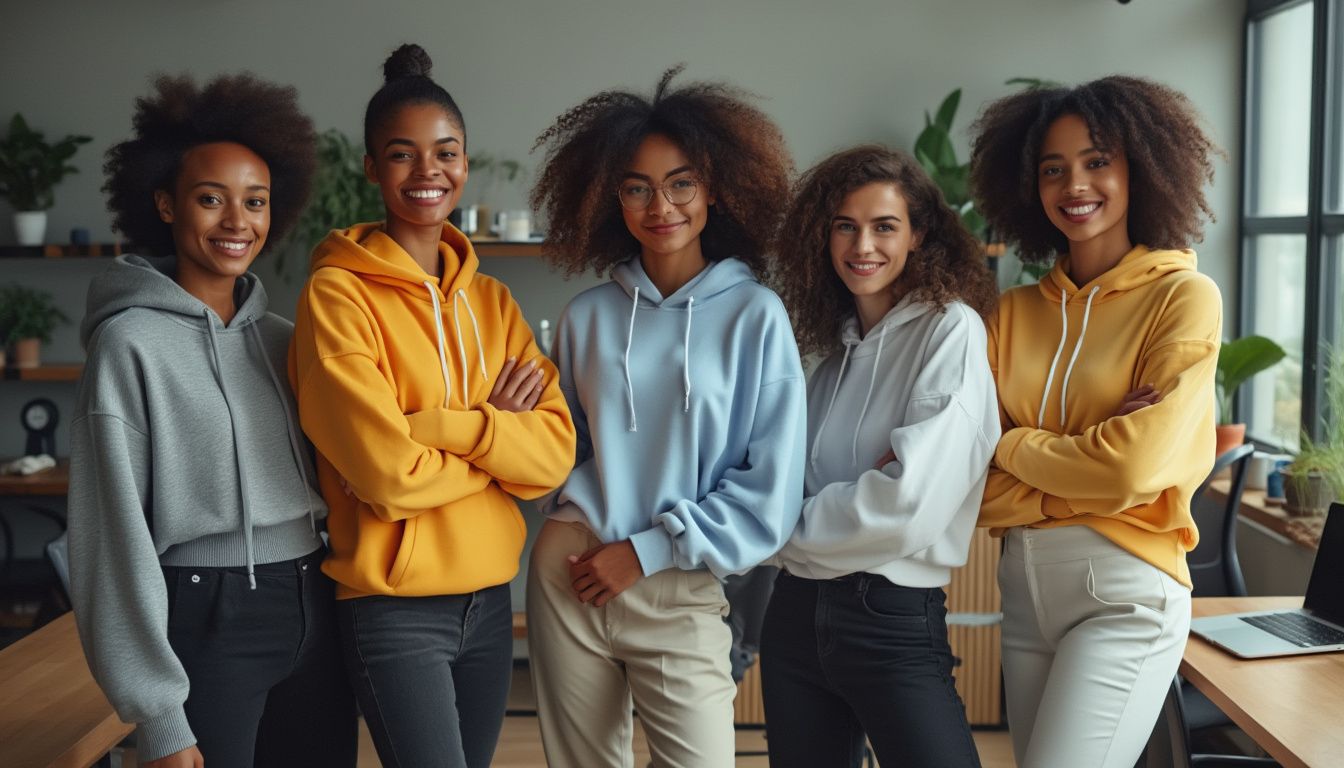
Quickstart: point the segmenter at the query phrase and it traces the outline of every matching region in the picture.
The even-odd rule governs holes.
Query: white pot
[[[22,246],[38,246],[43,245],[47,220],[47,211],[27,211],[13,213],[14,227],[18,244]]]

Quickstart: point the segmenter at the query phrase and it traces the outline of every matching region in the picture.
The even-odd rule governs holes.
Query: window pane
[[[1282,445],[1291,450],[1298,448],[1301,419],[1301,400],[1306,260],[1306,237],[1302,235],[1267,235],[1248,238],[1247,251],[1255,280],[1252,331],[1276,341],[1286,350],[1287,357],[1275,367],[1251,379],[1249,384],[1250,406],[1246,412],[1249,433],[1257,438]]]
[[[1332,8],[1334,32],[1331,36],[1330,64],[1327,76],[1327,137],[1332,158],[1326,186],[1327,209],[1336,212],[1344,212],[1344,73],[1344,3],[1336,2]]]
[[[1327,287],[1324,318],[1325,325],[1322,330],[1322,340],[1339,354],[1344,354],[1344,236],[1328,238],[1325,250],[1327,254],[1325,270],[1323,278]]]
[[[1251,178],[1249,215],[1307,215],[1310,120],[1313,3],[1302,3],[1251,24],[1252,55],[1250,116],[1252,120],[1248,161]]]

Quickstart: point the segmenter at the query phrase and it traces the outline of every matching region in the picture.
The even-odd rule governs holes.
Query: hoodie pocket
[[[400,544],[387,576],[388,585],[394,588],[398,587],[405,577],[411,563],[416,541],[419,520],[415,517],[405,520]]]

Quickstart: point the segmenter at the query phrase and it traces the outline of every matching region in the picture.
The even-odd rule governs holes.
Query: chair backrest
[[[59,579],[67,599],[70,593],[69,558],[68,553],[68,533],[62,532],[60,536],[50,541],[46,546],[46,554]]]
[[[1236,550],[1237,519],[1250,461],[1254,452],[1254,446],[1249,444],[1233,448],[1217,458],[1211,472],[1192,497],[1192,511],[1200,536],[1199,544],[1187,557],[1194,587],[1193,594],[1198,597],[1233,596],[1246,596],[1246,589]],[[1209,503],[1206,491],[1217,475],[1227,468],[1231,468],[1231,483],[1225,504],[1220,506]]]

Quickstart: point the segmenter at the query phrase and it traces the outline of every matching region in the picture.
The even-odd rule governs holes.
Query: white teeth
[[[249,243],[245,242],[211,240],[212,244],[229,250],[242,251],[248,247]]]
[[[850,270],[861,275],[869,275],[873,274],[880,269],[883,265],[878,263],[866,263],[848,262],[847,265]]]
[[[444,195],[445,191],[440,188],[435,190],[409,190],[405,193],[410,197],[420,199],[436,199]]]
[[[1075,207],[1064,207],[1065,212],[1071,215],[1077,216],[1089,214],[1100,207],[1100,203],[1091,203],[1086,205]]]

